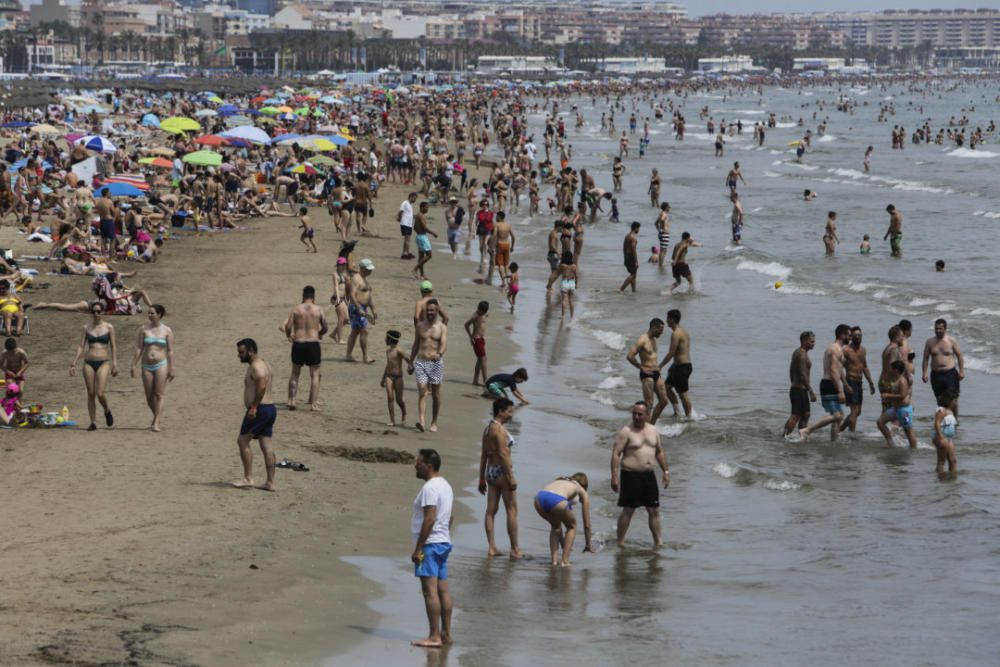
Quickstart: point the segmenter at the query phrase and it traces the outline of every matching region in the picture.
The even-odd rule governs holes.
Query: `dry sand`
[[[120,375],[112,380],[108,393],[116,427],[87,433],[86,394],[81,376],[69,378],[67,369],[87,316],[49,311],[31,313],[32,333],[21,340],[31,359],[26,398],[54,411],[67,404],[80,429],[3,430],[0,456],[8,473],[4,494],[0,650],[2,664],[145,665],[310,665],[363,639],[378,620],[365,604],[382,592],[339,558],[348,555],[409,555],[410,504],[420,485],[410,464],[356,462],[331,454],[335,446],[388,447],[412,453],[422,447],[437,447],[456,492],[474,482],[479,435],[490,405],[470,383],[474,358],[461,325],[481,298],[491,300],[490,357],[496,370],[512,350],[502,330],[510,321],[496,290],[462,281],[475,275],[474,264],[437,252],[427,271],[452,319],[439,434],[389,427],[381,379],[386,329],[400,329],[406,350],[412,342],[412,313],[418,287],[409,275],[414,262],[400,260],[395,212],[406,190],[389,185],[381,190],[373,229],[381,238],[362,239],[354,258],[370,257],[377,265],[372,280],[380,320],[370,330],[374,365],[343,362],[344,346],[323,341],[323,413],[279,411],[274,437],[277,455],[307,463],[310,472],[277,471],[278,494],[236,490],[227,485],[241,473],[235,440],[242,415],[242,367],[234,343],[244,336],[254,337],[274,370],[275,400],[283,406],[290,366],[289,345],[276,328],[310,283],[327,304],[338,241],[323,208],[309,210],[317,229],[318,256],[303,252],[293,218],[254,221],[248,231],[184,236],[168,242],[163,258],[129,281],[165,305],[177,340],[177,379],[169,386],[162,434],[152,434],[140,380],[127,377],[134,341],[145,316],[109,318],[118,333]],[[88,297],[89,277],[40,276],[50,287],[27,292],[26,301],[75,301]],[[0,229],[0,245],[37,255],[13,229]],[[406,376],[410,426],[417,404],[414,379]],[[444,237],[443,211],[433,207],[433,226]],[[257,478],[264,476],[258,448],[255,461]],[[300,402],[309,385],[304,371]]]

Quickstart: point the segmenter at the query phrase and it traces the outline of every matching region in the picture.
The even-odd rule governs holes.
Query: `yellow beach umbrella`
[[[161,121],[159,129],[171,133],[177,134],[188,131],[199,131],[202,129],[200,124],[196,121],[192,119],[184,117],[171,117]]]
[[[322,152],[326,152],[336,150],[336,145],[328,139],[320,137],[314,137],[316,138],[311,138],[303,142],[303,146],[307,149]]]

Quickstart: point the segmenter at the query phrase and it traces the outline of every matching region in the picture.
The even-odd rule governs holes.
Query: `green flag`
[[[224,45],[214,51],[214,55],[223,55],[226,53],[227,47]]]

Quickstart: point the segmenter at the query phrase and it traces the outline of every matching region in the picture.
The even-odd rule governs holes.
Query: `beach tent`
[[[160,121],[159,117],[155,114],[151,113],[147,113],[142,117],[141,122],[142,125],[148,127],[156,128],[160,127]]]
[[[70,170],[86,183],[91,183],[95,175],[103,176],[106,172],[106,168],[103,160],[97,157],[92,157],[74,164]]]

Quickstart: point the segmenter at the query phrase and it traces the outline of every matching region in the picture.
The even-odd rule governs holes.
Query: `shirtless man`
[[[419,204],[418,212],[414,217],[414,221],[413,230],[415,234],[416,244],[418,248],[418,261],[413,270],[413,277],[422,279],[426,277],[424,271],[424,266],[432,259],[432,245],[428,235],[438,237],[437,233],[430,229],[428,215],[429,203],[424,201]]]
[[[371,288],[368,278],[374,270],[375,266],[371,259],[365,258],[359,264],[359,272],[352,273],[346,284],[347,292],[348,315],[351,329],[347,342],[346,359],[352,362],[355,342],[359,340],[364,364],[372,364],[376,360],[368,358],[367,349],[369,318],[373,322],[377,320]]]
[[[489,302],[484,300],[479,302],[476,312],[465,322],[464,328],[468,336],[476,358],[472,383],[475,386],[485,386],[487,378],[487,363],[485,331],[489,308]],[[416,317],[415,323],[419,321],[420,317]],[[482,383],[478,382],[481,375]]]
[[[662,470],[662,481],[664,489],[668,487],[670,479],[669,467],[659,433],[653,425],[647,423],[648,407],[646,403],[639,401],[632,406],[632,422],[621,429],[615,438],[611,460],[611,487],[614,492],[619,492],[618,506],[623,508],[617,522],[617,545],[622,548],[635,508],[646,507],[650,527],[655,547],[663,546],[663,533],[659,509],[659,488],[653,468],[655,462]]]
[[[960,392],[960,381],[964,379],[964,360],[958,341],[947,332],[947,321],[941,317],[934,322],[934,335],[926,341],[923,353],[922,379],[925,384],[930,380],[933,392],[939,403],[943,395],[950,389],[953,399],[947,407],[958,418],[958,400]],[[928,377],[928,368],[931,369]]]
[[[95,211],[100,220],[101,253],[110,258],[114,256],[115,243],[117,234],[115,220],[118,213],[117,209],[106,187],[101,190],[101,197],[97,199],[95,206]]]
[[[514,560],[522,558],[518,543],[517,515],[518,511],[516,494],[517,482],[513,472],[511,450],[515,439],[507,432],[506,425],[512,417],[514,409],[512,400],[505,398],[498,398],[493,403],[493,417],[482,435],[478,491],[487,497],[487,506],[484,520],[484,524],[488,545],[488,558],[502,554],[496,547],[494,532],[494,520],[502,498],[507,519],[507,530],[511,545],[510,558]]]
[[[857,420],[861,413],[864,393],[862,379],[867,380],[870,394],[874,395],[875,387],[867,361],[867,350],[861,342],[863,334],[860,327],[856,326],[851,328],[851,335],[849,343],[844,349],[844,355],[846,378],[845,395],[850,413],[841,425],[841,431],[848,430],[855,433]]]
[[[411,361],[407,370],[415,375],[418,386],[418,420],[416,426],[418,430],[424,431],[427,396],[430,392],[432,400],[432,420],[428,431],[436,432],[441,402],[440,387],[443,377],[443,357],[447,350],[447,327],[438,317],[438,300],[430,299],[424,308],[423,317],[416,326],[416,334],[411,352]]]
[[[904,430],[911,448],[917,448],[917,440],[912,428],[913,412],[911,403],[912,397],[912,382],[904,361],[897,360],[892,362],[886,384],[889,391],[882,393],[883,404],[887,405],[877,421],[877,425],[889,446],[894,446],[894,437],[888,423],[894,421]]]
[[[273,402],[271,390],[272,372],[270,365],[258,356],[257,344],[253,339],[245,338],[236,343],[240,361],[249,365],[244,380],[244,402],[246,411],[237,441],[244,471],[243,478],[232,483],[236,488],[254,488],[253,472],[253,454],[250,446],[252,439],[258,439],[264,458],[267,480],[263,485],[258,488],[272,492],[276,490],[274,481],[275,475],[276,461],[271,438],[276,416],[276,409]]]
[[[890,221],[888,229],[883,240],[890,239],[891,255],[895,257],[901,256],[902,228],[902,217],[893,204],[889,204],[886,209],[890,217]]]
[[[789,370],[791,386],[789,392],[791,404],[791,413],[784,427],[784,437],[790,435],[794,429],[807,427],[811,409],[810,402],[816,402],[817,398],[811,387],[811,360],[807,354],[815,347],[815,334],[810,331],[805,331],[800,334],[800,346],[793,352]]]
[[[639,222],[631,223],[630,231],[625,237],[623,241],[623,259],[628,275],[618,291],[623,293],[629,285],[633,294],[636,290],[636,279],[639,266],[639,260],[637,251],[638,233],[641,226]]]
[[[658,263],[658,267],[662,269],[669,246],[670,236],[670,217],[669,219],[670,206],[668,202],[664,202],[660,204],[660,211],[655,222],[659,244]]]
[[[365,223],[369,215],[369,210],[373,210],[372,197],[367,174],[363,172],[358,174],[356,183],[353,185],[354,213],[356,228],[359,235],[369,235]]]
[[[746,182],[742,174],[739,162],[737,160],[729,171],[725,181],[731,192],[736,192],[737,181],[742,182],[745,186]]]
[[[654,396],[657,400],[650,417],[649,422],[654,425],[668,402],[667,393],[664,380],[661,376],[658,358],[657,339],[663,334],[665,326],[663,321],[658,318],[654,318],[650,321],[648,331],[642,334],[629,351],[626,358],[629,363],[638,368],[644,399],[647,405],[654,405]]]
[[[899,326],[893,326],[888,331],[888,338],[889,342],[883,350],[881,354],[881,370],[878,385],[879,393],[891,393],[891,379],[892,373],[891,366],[893,362],[899,360],[903,361],[903,345],[904,339],[902,331]],[[883,409],[888,408],[888,402],[883,399],[882,404]]]
[[[495,262],[501,281],[501,286],[506,285],[510,277],[509,265],[515,242],[515,236],[510,223],[506,221],[504,211],[498,211],[496,216],[492,234],[494,239],[495,255]]]
[[[423,280],[420,284],[420,297],[415,303],[413,323],[415,328],[424,317],[424,310],[427,304],[430,300],[435,298],[433,295],[433,284],[428,280]],[[449,318],[446,309],[439,302],[438,307],[438,317],[444,325],[449,325]]]
[[[824,369],[823,378],[820,384],[820,394],[823,407],[828,414],[813,424],[799,430],[801,438],[805,439],[813,432],[828,425],[831,425],[831,441],[837,440],[846,409],[845,405],[846,399],[843,379],[844,363],[844,348],[850,339],[851,329],[847,324],[839,324],[835,330],[835,339],[825,350],[823,363]]]
[[[701,247],[700,243],[694,240],[689,232],[685,231],[682,235],[682,240],[675,246],[672,257],[672,272],[675,282],[668,290],[668,294],[672,294],[681,284],[683,278],[689,282],[690,289],[694,290],[693,276],[689,266],[686,262],[686,256],[690,247]]]
[[[659,365],[660,370],[672,361],[673,363],[668,372],[665,381],[665,388],[675,416],[679,416],[677,397],[678,394],[686,416],[690,418],[692,414],[692,406],[688,396],[689,386],[689,379],[693,369],[691,361],[690,350],[691,341],[688,333],[679,323],[681,319],[681,312],[675,308],[667,312],[667,325],[672,331],[669,350]]]
[[[315,304],[315,287],[308,285],[303,288],[302,303],[293,308],[281,328],[292,345],[291,355],[292,371],[289,381],[287,408],[295,411],[297,390],[300,374],[303,364],[309,368],[310,382],[309,406],[312,411],[319,411],[321,405],[319,401],[321,352],[320,341],[329,330],[323,309]]]

